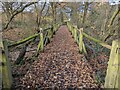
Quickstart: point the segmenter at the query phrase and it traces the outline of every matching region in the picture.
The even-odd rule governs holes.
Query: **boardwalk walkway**
[[[45,48],[44,52],[39,54],[39,59],[34,62],[30,67],[26,74],[22,79],[21,77],[21,85],[19,85],[20,87],[35,88],[42,88],[46,87],[51,88],[57,87],[55,88],[85,88],[83,87],[90,88],[97,88],[98,86],[95,77],[94,72],[91,67],[88,63],[84,61],[84,56],[80,54],[79,55],[79,50],[77,45],[72,37],[72,36],[68,30],[69,29],[65,26],[61,26],[51,41]]]

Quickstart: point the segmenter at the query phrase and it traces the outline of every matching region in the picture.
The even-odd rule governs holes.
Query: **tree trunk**
[[[31,42],[30,40],[29,42],[24,45],[20,51],[20,53],[16,61],[15,60],[15,64],[17,64],[17,65],[21,63],[23,60],[26,53],[26,50],[28,46]]]
[[[82,27],[84,27],[85,19],[86,17],[89,4],[87,1],[85,4],[84,10],[82,23]]]
[[[114,32],[112,28],[111,28],[115,19],[119,13],[120,11],[120,5],[117,6],[119,7],[117,7],[115,12],[113,14],[110,20],[108,27],[108,34],[105,36],[104,41],[108,41],[106,40],[108,39],[113,35],[115,31]],[[111,34],[111,32],[112,32],[112,33]]]

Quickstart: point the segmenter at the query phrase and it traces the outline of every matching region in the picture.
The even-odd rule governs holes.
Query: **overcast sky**
[[[73,1],[80,2],[87,1],[94,2],[92,1],[97,2],[109,2],[110,5],[113,5],[120,4],[120,0],[0,0],[3,2],[11,1],[20,2],[24,1],[24,2],[37,1],[46,2],[44,1],[51,2],[57,1],[60,2],[65,2],[63,1],[68,2],[66,1],[73,2]],[[0,13],[2,11],[1,4],[0,2]],[[31,9],[27,9],[25,10],[29,10]],[[32,8],[30,7],[29,7],[27,8]]]
[[[120,0],[109,0],[110,5],[120,4]]]

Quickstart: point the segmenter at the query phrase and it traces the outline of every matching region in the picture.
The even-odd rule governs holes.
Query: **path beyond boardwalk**
[[[25,87],[28,88],[60,88],[63,90],[66,88],[98,88],[98,85],[95,78],[95,74],[88,62],[84,61],[84,56],[79,53],[79,50],[77,45],[72,37],[72,36],[68,30],[67,26],[61,26],[49,44],[44,48],[44,52],[39,54],[39,59],[32,63],[32,64],[27,72],[24,77],[20,79],[21,85],[20,83],[19,88]]]

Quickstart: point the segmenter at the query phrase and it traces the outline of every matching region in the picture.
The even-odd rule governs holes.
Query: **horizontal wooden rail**
[[[37,53],[38,56],[39,51],[43,51],[44,47],[44,42],[45,38],[49,38],[47,37],[51,38],[56,30],[58,29],[59,25],[60,24],[55,24],[57,25],[53,25],[52,27],[47,28],[41,31],[43,31],[43,32],[35,34],[24,39],[17,42],[13,44],[7,45],[7,42],[5,41],[6,40],[0,41],[0,48],[2,51],[2,55],[0,55],[0,75],[2,76],[2,80],[0,76],[0,79],[3,86],[3,88],[10,89],[12,85],[12,75],[10,66],[11,66],[9,61],[8,58],[8,48],[17,46],[18,45],[22,44],[37,37],[38,35],[40,39],[38,44]]]
[[[16,46],[24,43],[32,39],[37,37],[37,35],[38,37],[40,33],[36,33],[38,34],[35,34],[24,39],[17,42],[13,44],[8,45],[8,48]],[[42,31],[47,31],[51,29],[51,27],[47,28]]]
[[[83,35],[84,36],[89,39],[103,46],[103,47],[107,47],[105,48],[111,49],[113,47],[111,46],[106,43],[94,38],[90,36],[84,32],[82,33]],[[76,28],[76,30],[78,30],[79,34],[80,32],[80,30],[77,29],[76,26],[73,26],[68,20],[68,24],[67,24],[69,28],[70,29]],[[73,29],[72,31],[70,30],[72,32],[73,34],[73,30],[75,32]],[[75,37],[75,36],[74,35],[74,37]]]
[[[108,44],[96,39],[83,32],[83,35],[87,38],[103,46],[104,47],[109,48],[107,49],[111,49],[113,47],[109,45]]]
[[[107,72],[106,72],[107,74],[106,75],[104,87],[107,88],[115,89],[116,90],[120,90],[120,84],[119,86],[120,80],[120,40],[116,39],[118,40],[113,40],[112,45],[113,46],[111,46],[106,43],[94,38],[90,36],[84,32],[83,33],[83,28],[80,28],[80,30],[76,29],[72,29],[75,27],[70,23],[68,22],[67,24],[70,31],[75,38],[76,36],[80,38],[78,39],[79,47],[80,52],[84,52],[85,54],[85,46],[82,44],[84,44],[83,40],[83,36],[86,37],[86,38],[91,40],[103,46],[104,47],[105,47],[111,50],[110,57],[108,63]],[[77,33],[73,30],[78,30],[78,35],[75,34]]]
[[[53,28],[52,26],[51,26],[47,28],[42,31],[47,31]]]
[[[9,45],[8,44],[8,48],[16,46],[24,43],[32,39],[33,38],[37,37],[39,34],[40,33],[36,34],[35,34],[24,39],[13,44]]]
[[[17,46],[18,45],[22,44],[26,42],[39,36],[40,38],[39,45],[38,43],[37,53],[39,53],[39,49],[41,51],[43,51],[44,43],[46,41],[43,41],[47,39],[46,38],[50,40],[53,36],[53,35],[56,31],[56,30],[59,26],[59,24],[54,24],[54,25],[47,28],[41,31],[43,32],[39,33],[38,33],[28,37],[13,44],[8,45],[8,48]],[[46,35],[47,35],[47,36],[46,37]]]

